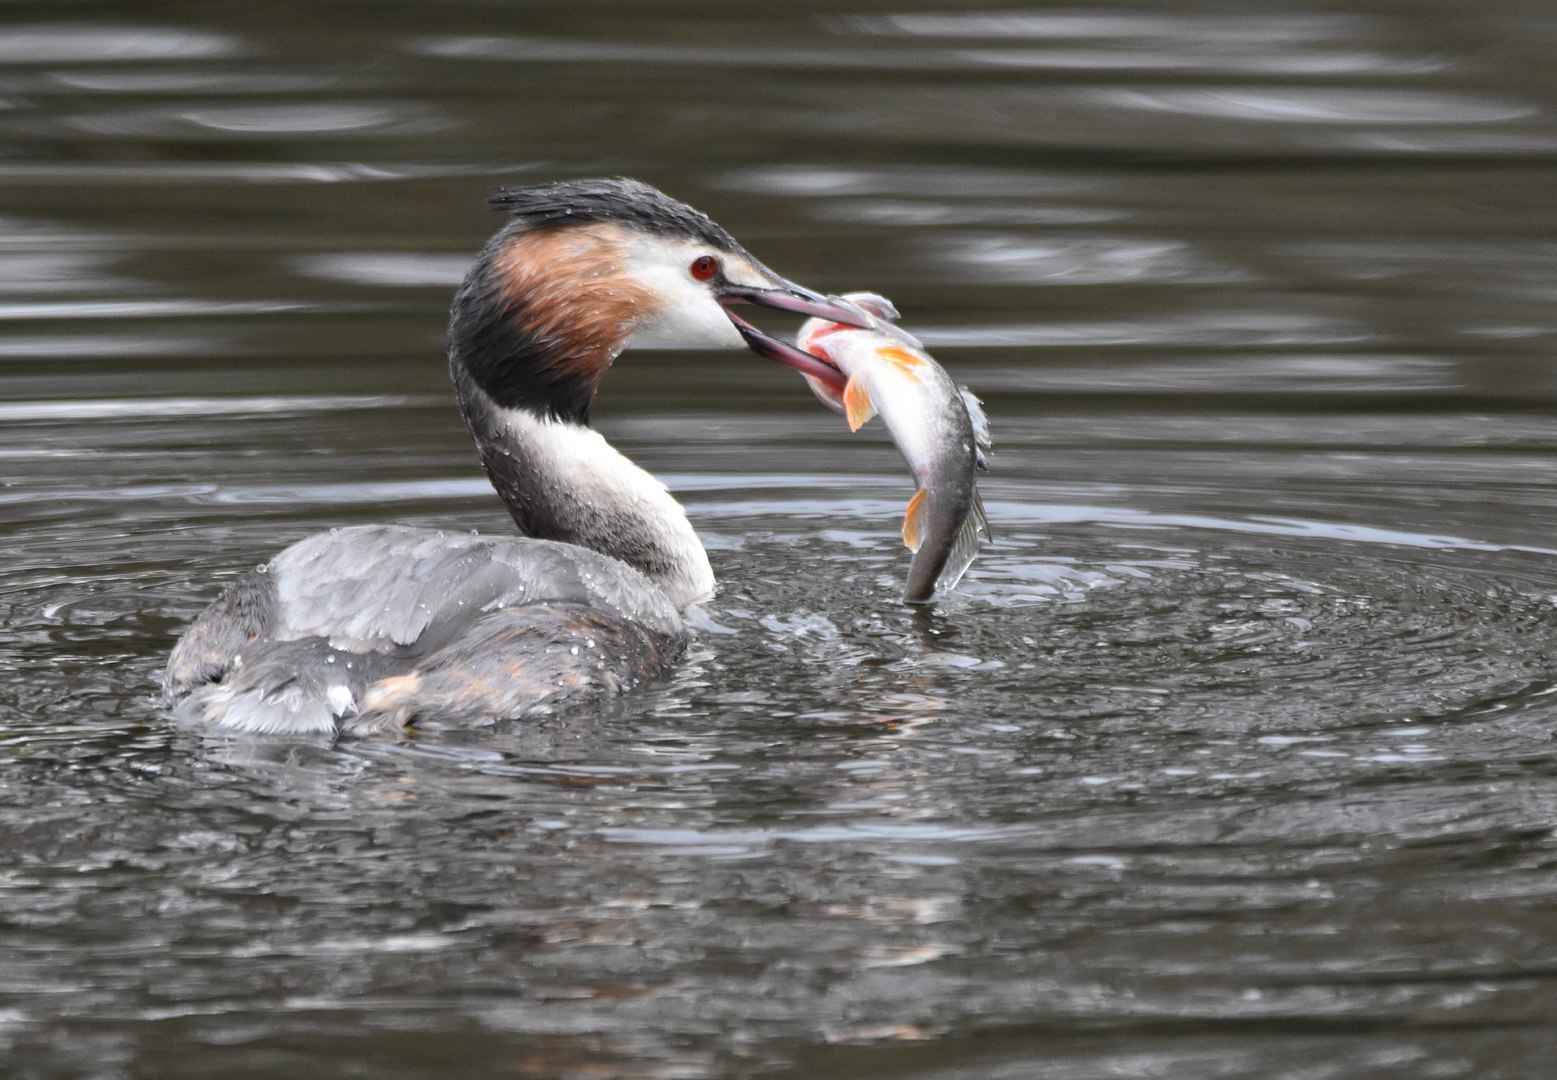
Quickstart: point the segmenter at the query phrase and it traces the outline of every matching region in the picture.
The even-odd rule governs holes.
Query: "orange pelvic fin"
[[[902,529],[902,534],[905,545],[912,551],[917,552],[923,540],[928,510],[927,488],[920,488],[910,500],[907,506]]]
[[[876,414],[877,410],[865,386],[857,377],[851,376],[844,389],[843,396],[846,417],[852,432],[856,431]]]

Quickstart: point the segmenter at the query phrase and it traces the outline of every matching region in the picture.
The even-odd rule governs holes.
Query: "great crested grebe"
[[[164,674],[163,691],[182,719],[245,732],[384,732],[416,726],[471,727],[618,692],[662,671],[684,647],[683,612],[715,590],[711,565],[683,510],[666,489],[587,426],[592,397],[614,358],[628,345],[747,347],[838,388],[846,381],[836,368],[751,327],[727,307],[755,304],[862,326],[858,315],[772,273],[705,215],[640,182],[614,178],[501,190],[490,201],[511,218],[483,249],[453,300],[448,359],[458,401],[488,476],[517,524],[520,537],[489,537],[389,525],[343,528],[305,538],[233,583],[178,641]]]

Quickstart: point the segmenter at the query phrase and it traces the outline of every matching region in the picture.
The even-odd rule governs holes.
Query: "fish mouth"
[[[846,385],[847,378],[837,367],[828,361],[761,331],[729,309],[733,305],[750,304],[824,319],[866,329],[870,325],[867,317],[806,288],[781,279],[779,286],[765,288],[727,286],[717,297],[726,314],[751,350],[761,356],[775,361],[840,390]]]

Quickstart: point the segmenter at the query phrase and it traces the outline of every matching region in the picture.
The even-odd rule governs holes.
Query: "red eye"
[[[713,278],[719,271],[719,263],[713,256],[705,255],[694,260],[689,269],[690,274],[698,281],[707,281]]]

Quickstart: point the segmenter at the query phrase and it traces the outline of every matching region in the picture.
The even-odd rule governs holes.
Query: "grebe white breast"
[[[393,732],[409,727],[473,727],[618,693],[664,671],[685,648],[684,612],[714,592],[710,563],[682,508],[661,484],[609,445],[588,423],[591,401],[612,360],[629,345],[746,347],[838,388],[846,382],[836,367],[756,330],[727,308],[751,303],[861,326],[859,316],[769,271],[708,217],[643,183],[613,178],[501,190],[490,201],[511,218],[483,249],[453,300],[448,359],[457,397],[486,473],[518,526],[517,538],[466,535],[392,525],[344,528],[307,537],[233,583],[178,641],[164,673],[163,692],[179,719],[225,729],[252,732]]]

